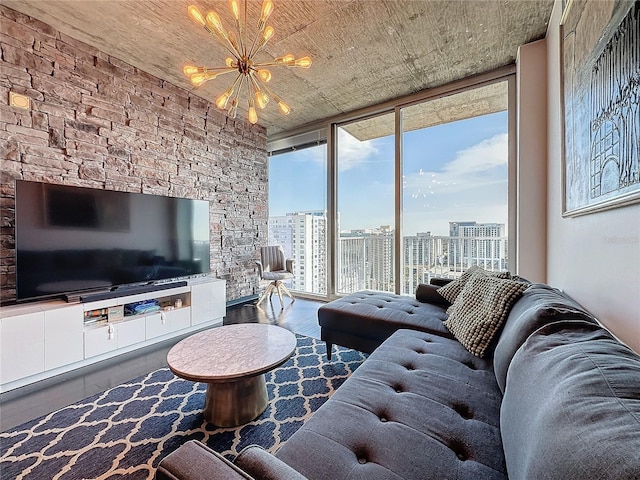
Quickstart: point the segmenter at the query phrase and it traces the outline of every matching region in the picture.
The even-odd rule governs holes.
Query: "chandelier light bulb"
[[[311,66],[312,62],[311,58],[307,56],[299,59],[295,61],[295,66],[303,68],[308,68]]]
[[[216,99],[216,106],[220,109],[225,109],[227,105],[229,98],[232,94],[232,90],[228,89]]]
[[[268,83],[271,79],[272,76],[270,71],[266,69],[258,69],[257,71],[257,75],[260,80],[265,83]]]
[[[291,110],[289,106],[284,102],[281,99],[278,103],[278,105],[279,109],[282,114],[287,115],[289,114]]]
[[[183,69],[183,73],[188,76],[190,76],[201,71],[201,68],[191,65],[186,65]]]
[[[263,34],[263,38],[262,45],[266,44],[267,41],[274,35],[275,31],[273,27],[271,26],[267,26],[264,31]]]
[[[227,38],[227,34],[218,15],[215,11],[208,11],[206,18],[206,22],[208,26],[212,28],[224,38]]]
[[[225,65],[230,68],[234,68],[238,65],[235,63],[235,59],[231,58],[232,57],[227,57],[225,60]]]
[[[279,64],[286,64],[294,61],[295,59],[294,55],[292,54],[287,54],[287,55],[280,57],[278,57],[274,59],[274,63]]]
[[[236,21],[239,21],[240,12],[239,11],[239,5],[237,0],[230,0],[230,9]]]
[[[256,111],[255,107],[251,106],[253,107],[249,107],[248,115],[248,119],[251,124],[256,124],[258,120],[257,112]]]
[[[188,13],[191,19],[195,22],[204,27],[206,23],[204,17],[197,7],[191,4],[188,8]]]
[[[274,7],[272,0],[264,0],[262,7],[260,21],[262,23],[266,22],[269,17],[273,11]]]
[[[198,73],[191,75],[191,81],[194,86],[199,86],[206,82],[207,81],[211,80],[217,77],[218,74],[213,72],[206,72],[202,73]]]
[[[256,103],[260,109],[265,109],[269,101],[269,98],[267,94],[263,92],[256,90],[255,93],[255,97]]]
[[[206,80],[207,82],[206,74],[200,73],[199,74],[195,74],[191,76],[191,83],[195,86],[199,86],[205,82]]]

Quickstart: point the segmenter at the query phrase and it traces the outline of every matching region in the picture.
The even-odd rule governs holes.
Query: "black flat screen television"
[[[50,184],[17,180],[15,205],[16,227],[15,239],[16,255],[16,300],[20,301],[67,295],[81,292],[114,290],[124,286],[148,284],[167,279],[179,279],[210,272],[209,201]]]

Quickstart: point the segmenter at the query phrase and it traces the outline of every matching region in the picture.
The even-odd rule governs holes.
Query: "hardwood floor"
[[[137,377],[166,366],[166,356],[171,347],[185,337],[178,337],[165,342],[122,355],[11,391],[0,394],[0,431],[6,431],[28,421],[49,413]],[[275,296],[271,304],[266,300],[257,308],[252,302],[227,308],[224,324],[249,323],[253,322],[277,325],[302,335],[319,338],[320,330],[317,320],[317,310],[324,303],[297,298],[293,304],[285,298],[285,307],[281,310],[279,300]]]

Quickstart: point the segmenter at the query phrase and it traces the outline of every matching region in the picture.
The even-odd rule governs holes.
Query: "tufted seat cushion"
[[[506,473],[499,427],[499,414],[502,395],[497,385],[490,361],[474,357],[456,340],[414,330],[399,330],[380,346],[337,392],[281,447],[276,456],[310,479],[393,479],[410,478],[433,479],[506,479]]]
[[[320,307],[318,311],[318,320],[321,327],[321,339],[331,344],[333,343],[370,353],[398,329],[407,328],[420,331],[433,333],[448,338],[454,337],[442,323],[447,318],[446,306],[420,302],[412,297],[376,291],[361,291],[330,302]]]

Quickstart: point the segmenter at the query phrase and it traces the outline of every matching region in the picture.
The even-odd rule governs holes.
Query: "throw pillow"
[[[474,265],[461,275],[461,277],[438,289],[437,292],[450,303],[453,304],[469,279],[474,272],[479,271],[483,273],[497,278],[510,279],[511,275],[509,271],[497,272],[489,272],[476,265]]]
[[[454,303],[449,309],[449,317],[444,323],[445,325],[462,345],[471,353],[481,358],[487,354],[493,339],[505,321],[512,306],[529,285],[521,282],[497,278],[486,275],[479,271],[472,274]]]

